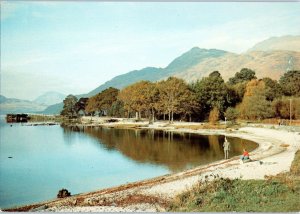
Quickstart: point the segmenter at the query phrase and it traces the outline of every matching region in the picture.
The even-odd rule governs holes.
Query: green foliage
[[[300,98],[296,97],[282,97],[277,99],[276,99],[272,102],[272,106],[274,110],[275,114],[275,117],[277,117],[285,119],[289,119],[290,118],[290,114],[291,112],[292,119],[300,119]]]
[[[247,68],[242,68],[241,71],[236,73],[234,77],[230,78],[229,79],[228,83],[231,85],[232,85],[246,81],[250,81],[250,80],[258,78],[255,75],[255,71],[252,70]]]
[[[118,100],[116,100],[116,101],[112,103],[111,108],[109,108],[108,112],[108,116],[109,115],[117,117],[124,117],[125,113],[124,108],[124,103],[122,101]]]
[[[272,80],[271,78],[266,77],[261,80],[265,83],[265,92],[266,98],[268,101],[272,101],[276,98],[278,98],[282,96],[283,95],[281,86],[280,85],[276,80]]]
[[[207,113],[211,111],[214,107],[218,108],[222,115],[224,111],[227,104],[228,106],[227,97],[227,90],[228,92],[226,85],[219,72],[215,71],[208,76],[210,77],[205,77],[201,79],[203,80],[198,81],[192,86],[196,94],[204,113]]]
[[[76,106],[75,106],[78,100],[74,95],[69,95],[64,99],[63,103],[64,103],[63,111],[62,109],[61,114],[62,116],[66,116],[70,118],[78,116],[77,115]]]
[[[226,109],[225,115],[227,120],[233,122],[231,123],[235,123],[235,122],[239,115],[239,113],[237,109],[230,107]]]
[[[300,71],[298,70],[293,70],[287,72],[280,78],[279,83],[283,90],[284,95],[289,96],[300,96]]]
[[[244,180],[236,179],[232,180],[227,178],[225,179],[222,178],[211,181],[205,180],[205,182],[197,184],[187,191],[175,197],[171,203],[168,211],[177,212],[233,212],[231,211],[240,212],[294,212],[300,210],[300,204],[299,200],[300,190],[300,150],[298,150],[292,163],[290,172],[286,173],[282,173],[275,176],[270,177],[265,180]]]

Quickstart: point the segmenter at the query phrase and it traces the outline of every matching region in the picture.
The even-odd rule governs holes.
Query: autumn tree
[[[240,114],[241,117],[245,119],[262,119],[270,117],[274,114],[273,113],[271,106],[271,102],[266,100],[265,89],[265,85],[263,81],[261,81],[253,79],[249,82],[248,83],[246,87],[246,91],[242,102],[238,107]]]
[[[275,113],[275,117],[277,117],[285,119],[289,119],[291,115],[292,119],[300,119],[300,98],[294,97],[280,97],[282,98],[275,99],[272,104]]]
[[[212,124],[217,124],[215,123],[219,120],[220,112],[219,114],[219,109],[216,107],[215,107],[210,111],[209,116],[209,122]]]
[[[106,89],[94,96],[90,98],[89,99],[87,103],[86,110],[87,112],[92,113],[99,111],[103,115],[109,115],[112,106],[117,100],[117,98],[119,91],[118,89],[111,87],[107,89]]]
[[[186,112],[191,113],[194,104],[192,103],[192,99],[196,98],[191,91],[188,86],[184,81],[184,80],[176,78],[177,77],[170,77],[166,80],[162,81],[158,83],[159,95],[159,101],[160,105],[159,105],[164,114],[167,113],[169,122],[173,122],[174,118],[174,114],[179,114],[184,112],[182,111],[188,111]]]
[[[77,115],[76,106],[75,106],[78,100],[76,96],[69,94],[71,95],[69,95],[65,98],[63,102],[64,104],[63,110],[62,110],[60,114],[63,116],[66,116],[70,118],[78,116]]]
[[[149,115],[154,115],[151,117],[154,117],[155,105],[158,101],[158,93],[156,89],[155,84],[148,81],[140,81],[138,82],[128,86],[122,90],[121,91],[118,97],[124,104],[124,108],[128,111],[128,114],[133,111],[137,112],[137,119],[141,119],[142,113]]]
[[[292,70],[287,72],[280,78],[279,83],[282,88],[284,95],[289,96],[300,96],[300,71],[298,70]]]

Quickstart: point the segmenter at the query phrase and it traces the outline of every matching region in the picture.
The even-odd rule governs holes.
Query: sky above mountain
[[[65,94],[77,94],[86,93],[114,77],[132,70],[140,69],[148,66],[165,67],[175,58],[195,46],[203,48],[215,48],[238,53],[244,52],[257,43],[270,37],[286,35],[300,35],[300,2],[277,3],[239,2],[224,3],[216,2],[171,2],[109,2],[39,1],[1,1],[1,94],[5,96],[31,100],[48,91],[58,91]]]

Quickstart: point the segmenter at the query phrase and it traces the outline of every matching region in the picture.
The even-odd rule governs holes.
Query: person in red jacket
[[[243,161],[248,160],[250,160],[248,151],[245,149],[243,149],[243,155],[239,158]]]

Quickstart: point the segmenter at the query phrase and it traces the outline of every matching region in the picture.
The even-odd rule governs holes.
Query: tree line
[[[111,87],[89,98],[82,98],[78,99],[72,95],[67,96],[64,101],[64,107],[60,115],[71,117],[78,117],[78,115],[93,115],[134,118],[139,119],[144,118],[148,118],[150,123],[156,120],[167,120],[172,123],[174,120],[191,121],[201,121],[205,120],[216,121],[220,119],[225,119],[233,121],[238,118],[244,119],[257,120],[268,118],[279,118],[288,119],[290,116],[290,111],[293,119],[299,119],[300,115],[299,111],[300,103],[300,71],[294,70],[287,72],[277,81],[267,77],[262,79],[257,79],[255,71],[244,67],[226,82],[218,71],[214,71],[208,76],[189,84],[183,80],[175,77],[170,77],[167,79],[156,82],[142,81],[137,82],[126,87],[121,90]]]

